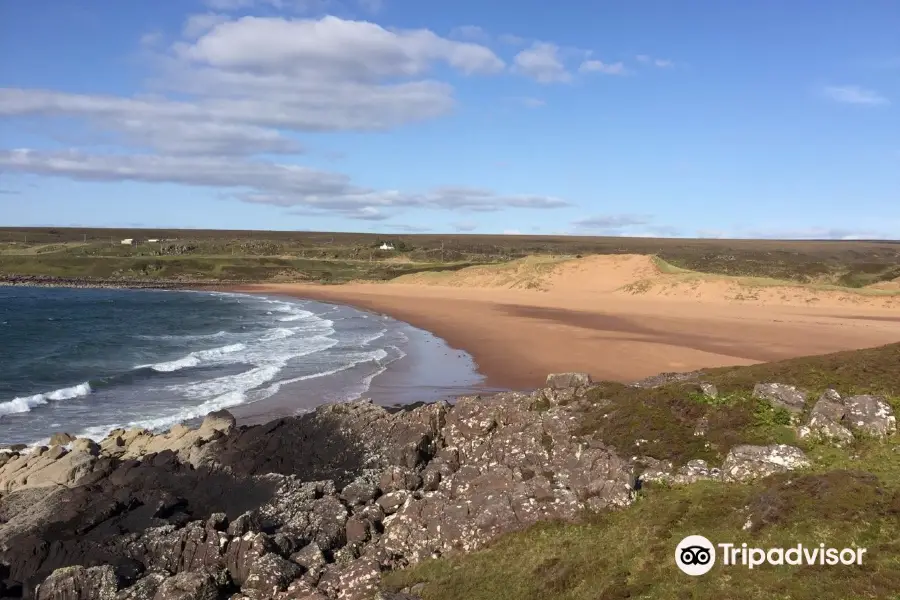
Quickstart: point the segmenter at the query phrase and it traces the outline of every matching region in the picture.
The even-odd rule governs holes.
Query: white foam
[[[149,368],[159,372],[172,372],[200,365],[203,361],[215,361],[227,355],[237,353],[243,351],[246,347],[244,344],[239,343],[211,349],[193,352],[186,356],[176,360],[147,365],[141,365],[135,368]]]
[[[10,401],[0,403],[0,416],[5,415],[29,412],[34,407],[48,404],[51,401],[61,401],[89,395],[92,391],[90,384],[86,382],[75,386],[60,389],[50,392],[23,397],[17,397]]]
[[[269,333],[262,337],[260,341],[268,342],[286,338],[291,337],[297,334],[297,330],[286,328],[275,328]]]

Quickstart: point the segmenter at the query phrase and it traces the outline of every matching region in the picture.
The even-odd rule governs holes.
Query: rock
[[[222,433],[229,433],[236,425],[236,419],[229,411],[222,409],[208,414],[204,419],[199,429],[203,433],[214,431],[218,431]]]
[[[344,488],[341,493],[341,498],[350,506],[366,504],[373,500],[378,494],[378,488],[370,482],[363,480],[356,480]]]
[[[161,573],[149,573],[138,581],[133,585],[119,592],[115,600],[154,600],[159,587],[168,577]]]
[[[801,439],[809,438],[829,442],[839,446],[844,446],[854,442],[854,435],[845,427],[841,423],[845,416],[846,409],[839,395],[835,390],[828,389],[820,398],[811,410],[809,418],[806,424],[798,428],[798,434]]]
[[[775,473],[790,471],[809,466],[809,462],[804,453],[798,448],[781,444],[766,446],[742,445],[732,448],[726,457],[722,467],[723,478],[733,481],[747,481],[768,476]]]
[[[115,572],[112,566],[108,565],[88,568],[81,566],[64,567],[56,570],[39,585],[35,596],[36,600],[116,600],[119,586]]]
[[[370,537],[370,531],[371,525],[367,520],[354,516],[347,520],[345,531],[345,536],[348,544],[361,544],[367,541]]]
[[[241,589],[245,591],[249,590],[259,592],[261,598],[270,598],[278,592],[284,591],[293,580],[302,574],[302,569],[295,563],[284,559],[276,554],[270,553],[262,556],[256,560],[250,568],[249,574]]]
[[[590,375],[586,373],[571,372],[569,373],[548,374],[546,381],[546,386],[553,390],[561,390],[571,388],[577,388],[590,386],[592,382]]]
[[[385,514],[390,515],[396,513],[403,505],[409,496],[409,492],[403,490],[402,490],[386,494],[380,497],[377,502],[378,504],[383,510]]]
[[[679,484],[687,484],[694,483],[701,480],[715,480],[721,478],[721,471],[716,468],[710,468],[706,461],[701,459],[693,459],[680,468],[674,478],[674,483]]]
[[[68,433],[63,432],[59,432],[54,434],[50,437],[49,444],[51,446],[57,445],[64,446],[70,443],[76,439],[75,437]]]
[[[88,438],[79,438],[72,442],[71,448],[73,452],[80,452],[94,456],[98,456],[101,450],[100,446],[95,442]]]
[[[714,384],[707,382],[699,382],[699,388],[704,395],[709,398],[716,399],[718,396],[718,392],[717,388]]]
[[[877,438],[881,438],[891,435],[896,432],[897,427],[896,418],[891,407],[883,397],[871,395],[860,395],[846,398],[844,402],[846,409],[846,421],[851,428]]]
[[[806,393],[791,385],[776,383],[760,383],[755,386],[753,392],[753,398],[762,399],[770,402],[775,406],[783,408],[796,415],[804,410],[807,394]]]
[[[383,493],[387,493],[400,490],[415,490],[422,486],[423,482],[422,476],[409,468],[396,466],[389,466],[383,473],[379,481],[379,487]]]
[[[218,600],[220,593],[216,580],[213,575],[203,572],[182,572],[164,580],[158,587],[152,600]]]
[[[338,598],[342,600],[368,600],[372,598],[380,585],[382,569],[380,563],[375,558],[363,557],[352,562],[341,571],[339,578],[339,591]]]
[[[697,380],[701,374],[698,370],[691,372],[666,372],[655,375],[630,384],[633,387],[645,388],[646,389],[660,387],[674,382],[691,381]]]
[[[633,474],[629,465],[598,440],[579,438],[574,434],[580,420],[571,406],[557,406],[538,412],[530,410],[531,396],[516,392],[505,392],[489,396],[467,396],[459,398],[447,417],[442,431],[444,448],[438,452],[426,469],[436,469],[442,474],[437,490],[407,495],[401,506],[402,496],[387,494],[377,501],[389,516],[384,519],[384,532],[376,543],[393,555],[399,555],[411,562],[453,551],[469,551],[479,548],[499,535],[526,527],[541,520],[577,521],[585,512],[626,505],[631,503]]]
[[[402,592],[386,592],[382,591],[375,596],[375,600],[422,600],[421,597],[414,595]]]

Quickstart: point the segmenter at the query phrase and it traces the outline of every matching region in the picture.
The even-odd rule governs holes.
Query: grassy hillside
[[[586,516],[582,524],[541,524],[523,532],[505,536],[487,548],[474,554],[432,560],[386,576],[385,585],[392,590],[420,584],[424,600],[614,600],[630,598],[665,599],[847,599],[900,597],[900,434],[885,441],[861,439],[844,449],[798,440],[783,414],[750,396],[754,383],[772,381],[795,384],[809,391],[812,402],[829,385],[844,393],[883,393],[900,413],[900,343],[880,348],[743,367],[710,370],[703,379],[717,384],[720,398],[710,401],[679,382],[655,389],[629,388],[616,383],[600,386],[582,413],[582,434],[599,436],[625,456],[645,454],[679,464],[698,456],[717,466],[728,448],[737,443],[787,443],[804,448],[814,465],[806,471],[774,476],[751,484],[707,482],[675,487],[648,484],[641,489],[637,502],[625,510]],[[718,564],[704,576],[688,577],[674,565],[674,550],[679,541],[691,533],[703,535],[715,542],[730,542],[764,548],[825,545],[839,548],[857,546],[869,549],[862,566],[726,567]],[[705,416],[710,426],[704,441],[692,434],[697,421]],[[639,439],[650,440],[638,450],[633,443]]]
[[[166,277],[197,272],[211,279],[245,275],[250,278],[293,277],[342,281],[349,277],[382,279],[419,270],[506,261],[530,255],[576,256],[580,254],[654,254],[678,268],[729,275],[760,277],[857,287],[900,277],[900,243],[885,241],[809,241],[677,239],[558,236],[461,235],[401,235],[313,232],[43,228],[1,228],[0,233],[0,274],[30,274],[71,273],[75,276],[102,276],[89,273],[123,272],[127,278],[147,270],[139,259],[172,257],[202,259],[200,263],[168,263]],[[118,258],[136,261],[117,264],[114,268],[89,265],[97,258]],[[124,238],[168,240],[123,247],[119,242]],[[386,241],[394,245],[396,251],[381,251],[376,248]],[[301,261],[323,261],[319,267]],[[29,261],[18,257],[42,257]]]

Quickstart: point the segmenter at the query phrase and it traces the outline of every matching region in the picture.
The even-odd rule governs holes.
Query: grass
[[[40,275],[88,269],[66,262],[77,257],[91,259],[115,257],[134,260],[167,256],[204,259],[199,271],[213,280],[228,274],[228,259],[250,261],[237,266],[252,267],[250,277],[271,275],[264,261],[317,260],[336,263],[319,269],[288,265],[301,271],[331,271],[328,281],[341,281],[354,270],[360,279],[383,279],[414,271],[506,262],[532,255],[554,257],[599,254],[640,254],[657,256],[661,271],[691,277],[691,271],[757,279],[757,285],[783,285],[783,281],[830,286],[858,288],[900,277],[900,244],[888,241],[835,241],[709,240],[560,236],[460,235],[397,235],[317,232],[43,228],[0,228],[0,276],[24,270],[23,264],[12,262],[16,256],[38,256],[49,261],[31,263],[30,274]],[[400,257],[413,263],[409,269],[388,270],[380,263]],[[169,240],[124,247],[118,242],[123,238]],[[382,242],[390,242],[397,251],[382,251],[377,249]],[[370,265],[351,268],[356,262]]]
[[[813,280],[799,280],[795,277],[778,279],[771,277],[744,275],[734,275],[713,271],[704,272],[691,270],[670,264],[658,256],[653,256],[654,263],[661,273],[677,277],[675,281],[682,283],[698,282],[712,278],[732,282],[742,287],[751,297],[757,289],[789,286],[803,288],[813,291],[835,291],[870,296],[892,296],[900,294],[899,290],[868,288],[864,286],[886,281],[890,281],[900,276],[900,267],[892,267],[888,265],[879,265],[880,270],[876,273],[862,273],[851,270],[836,270],[828,278]],[[651,278],[627,285],[622,289],[633,294],[644,294],[651,290],[657,282]],[[860,265],[861,269],[871,269],[873,265]],[[748,296],[738,299],[750,299]]]
[[[742,367],[705,370],[701,379],[715,383],[720,393],[714,400],[700,394],[694,384],[683,382],[647,390],[607,382],[596,388],[582,414],[582,435],[597,435],[627,457],[636,454],[632,441],[642,438],[652,442],[641,446],[641,453],[678,462],[705,457],[717,466],[731,444],[785,442],[801,446],[812,461],[811,469],[777,475],[750,484],[700,483],[684,486],[645,485],[632,507],[591,516],[577,524],[545,523],[502,537],[483,550],[467,555],[450,555],[385,575],[384,586],[392,591],[423,583],[420,595],[426,600],[539,600],[614,600],[627,598],[721,600],[900,598],[900,442],[897,435],[883,441],[861,438],[845,449],[797,440],[788,424],[790,415],[752,397],[753,384],[774,381],[796,385],[810,392],[810,404],[830,385],[844,393],[884,394],[898,412],[900,407],[900,343],[877,348]],[[794,546],[867,547],[862,566],[724,567],[720,560],[710,573],[700,577],[685,576],[674,565],[674,548],[683,537],[700,533],[716,543],[729,542],[765,548]],[[708,446],[692,433],[699,418],[708,417]]]

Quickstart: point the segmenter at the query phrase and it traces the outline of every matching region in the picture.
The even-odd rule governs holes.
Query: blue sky
[[[58,0],[0,1],[0,224],[366,231],[813,238],[900,238],[900,4],[894,1],[766,0],[727,2],[656,0],[610,2],[358,0],[100,0],[87,4]]]

